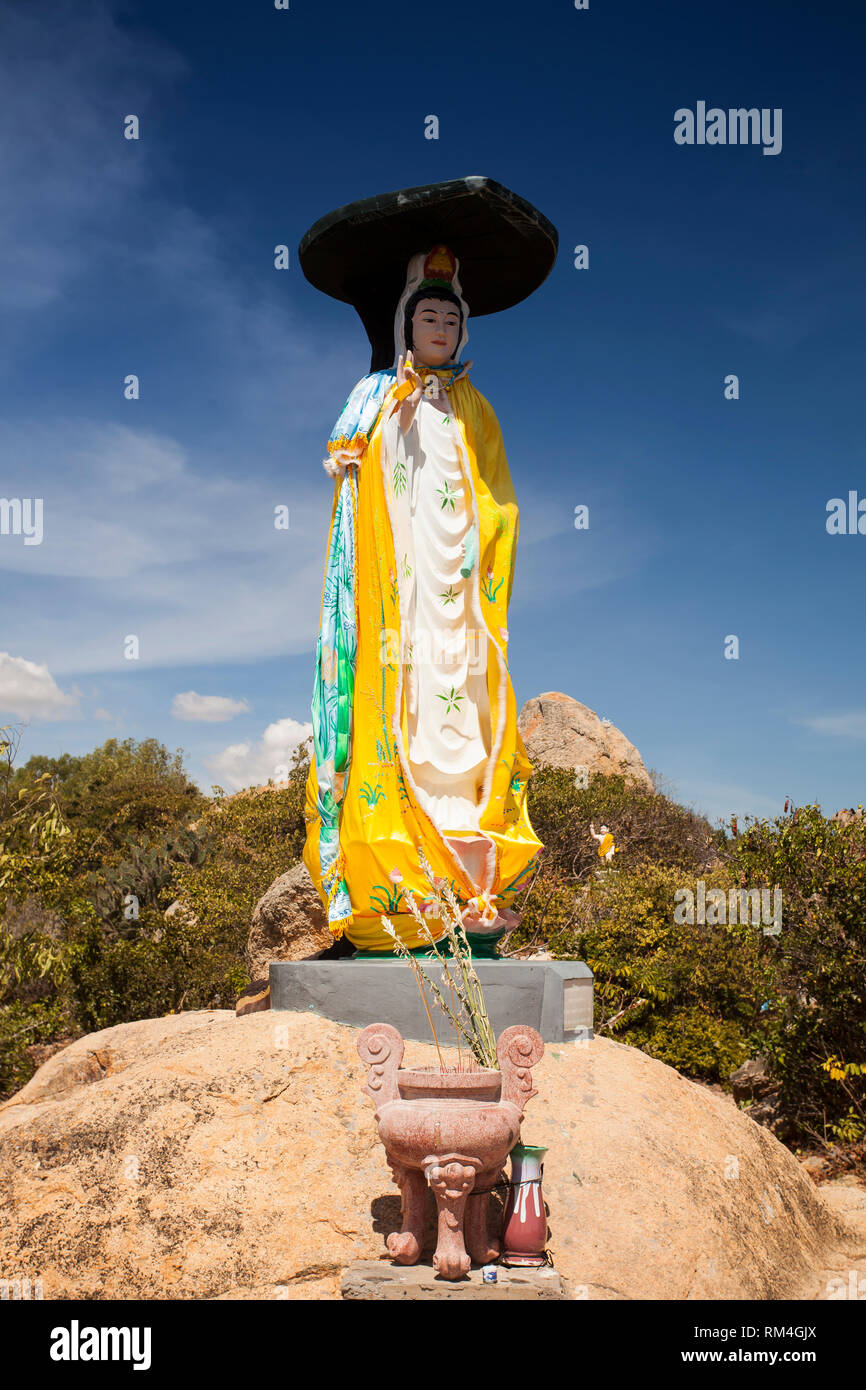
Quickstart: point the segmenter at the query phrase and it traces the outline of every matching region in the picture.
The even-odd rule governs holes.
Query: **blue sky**
[[[285,12],[265,2],[0,3],[0,177],[0,497],[44,498],[43,543],[0,534],[0,718],[26,724],[21,754],[88,751],[108,737],[153,737],[180,748],[200,785],[234,788],[271,777],[308,726],[314,649],[332,487],[320,466],[325,440],[348,391],[369,365],[367,338],[353,310],[314,291],[297,268],[296,246],[309,224],[336,206],[380,192],[468,174],[488,174],[529,199],[559,228],[560,257],[548,281],[520,307],[469,323],[473,379],[498,412],[522,515],[508,650],[518,704],[548,689],[567,692],[617,724],[681,799],[714,817],[777,813],[787,795],[834,810],[866,800],[866,648],[863,618],[866,535],[827,535],[828,499],[866,493],[863,410],[864,230],[863,11],[853,4],[602,3],[577,12],[570,0],[435,7],[294,0]],[[675,143],[674,111],[697,106],[782,108],[782,150]],[[292,247],[292,269],[274,270],[273,246]],[[140,117],[140,140],[123,140],[123,117]],[[123,399],[126,374],[140,376],[141,399]],[[590,530],[574,530],[574,507],[590,506]],[[723,659],[726,635],[740,637],[740,660]],[[573,268],[575,245],[589,245],[590,269]],[[724,377],[739,376],[740,400],[724,400]],[[425,116],[439,116],[439,140],[424,139]],[[126,635],[140,638],[139,660],[124,659]],[[288,532],[272,525],[279,504],[290,507]]]

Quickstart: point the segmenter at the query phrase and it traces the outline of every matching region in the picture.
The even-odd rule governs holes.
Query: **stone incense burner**
[[[504,1162],[519,1138],[524,1106],[537,1092],[532,1086],[531,1068],[541,1059],[545,1047],[539,1034],[529,1026],[515,1025],[502,1032],[497,1043],[498,1067],[462,1072],[434,1068],[400,1069],[405,1043],[396,1028],[381,1022],[366,1027],[357,1041],[358,1053],[370,1069],[364,1091],[375,1103],[379,1135],[402,1198],[402,1231],[387,1237],[388,1251],[398,1263],[409,1265],[419,1261],[424,1234],[428,1183],[435,1196],[438,1215],[438,1237],[433,1266],[444,1279],[455,1280],[467,1274],[472,1260],[483,1265],[499,1256],[499,1245],[487,1237],[488,1190],[499,1180]]]

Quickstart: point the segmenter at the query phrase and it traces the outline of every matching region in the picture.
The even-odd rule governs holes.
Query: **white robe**
[[[477,562],[467,578],[461,574],[466,536],[473,522],[470,487],[465,478],[458,443],[460,427],[446,407],[445,414],[423,396],[410,429],[404,437],[393,415],[386,463],[388,495],[392,513],[402,627],[403,674],[408,716],[408,760],[421,804],[443,833],[462,835],[478,829],[479,799],[491,745],[490,714],[487,687],[488,639],[478,600]]]

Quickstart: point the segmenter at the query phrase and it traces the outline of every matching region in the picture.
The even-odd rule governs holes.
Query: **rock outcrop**
[[[246,955],[252,981],[267,980],[269,963],[273,961],[302,959],[332,945],[334,939],[328,927],[326,914],[320,897],[302,861],[276,880],[258,902],[254,910]]]
[[[772,1092],[776,1086],[768,1068],[766,1058],[756,1057],[745,1062],[731,1073],[730,1077],[734,1098],[738,1100],[760,1099]]]
[[[336,1299],[341,1271],[355,1258],[382,1258],[386,1233],[399,1228],[399,1201],[377,1133],[353,1030],[307,1013],[258,1013],[242,1018],[212,1010],[126,1024],[78,1040],[50,1060],[0,1111],[0,1265],[6,1277],[41,1278],[44,1298]],[[554,1262],[576,1295],[597,1299],[827,1298],[828,1280],[862,1264],[866,1223],[856,1190],[837,1211],[783,1146],[730,1102],[631,1047],[599,1038],[579,1045],[550,1045],[533,1076],[539,1091],[523,1124],[523,1141],[548,1147],[544,1178]],[[435,1065],[435,1048],[419,1043],[407,1047],[407,1063]]]
[[[635,746],[612,724],[604,721],[593,711],[575,699],[559,692],[547,692],[527,701],[519,714],[518,727],[531,762],[561,768],[586,768],[588,773],[623,774],[650,792],[654,790],[653,783]]]

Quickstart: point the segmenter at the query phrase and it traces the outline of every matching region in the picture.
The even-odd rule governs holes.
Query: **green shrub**
[[[73,934],[70,979],[72,1000],[71,1011],[79,1031],[91,1032],[121,1023],[188,1010],[231,1007],[245,983],[243,964],[232,953],[214,946],[212,935],[179,913],[167,919],[151,908],[142,912],[137,937],[108,937],[97,919],[81,924]]]
[[[536,910],[541,914],[543,896],[548,899],[543,937],[553,956],[585,960],[595,975],[595,1024],[597,1031],[638,1047],[690,1076],[724,1083],[733,1069],[750,1056],[750,1040],[766,997],[768,981],[762,932],[751,926],[703,926],[675,922],[675,893],[684,887],[695,891],[696,880],[679,869],[651,865],[633,869],[605,870],[582,886],[557,884],[547,877],[536,886]],[[730,880],[724,868],[702,873],[706,887],[728,887]]]
[[[47,772],[41,772],[24,781],[19,780],[13,763],[20,743],[20,733],[11,726],[2,726],[0,730],[0,916],[8,899],[20,891],[23,885],[32,893],[44,875],[50,877],[69,831],[63,819],[51,778]]]
[[[176,869],[175,884],[180,902],[206,926],[214,949],[227,949],[241,961],[255,904],[277,878],[296,864],[301,857],[305,835],[305,784],[310,762],[308,746],[302,744],[295,752],[286,789],[252,788],[228,798],[221,794],[208,804],[201,818],[201,829],[208,834],[209,854],[201,865],[179,864]]]
[[[69,828],[94,832],[87,842],[101,858],[140,835],[175,829],[196,817],[209,801],[183,771],[181,749],[172,754],[154,738],[137,743],[131,738],[119,743],[113,738],[87,755],[75,756],[66,754],[56,759],[37,754],[15,770],[10,783],[13,794],[43,776],[51,779],[59,811]]]
[[[763,1018],[758,1043],[780,1081],[780,1104],[794,1134],[820,1139],[857,1139],[866,1133],[866,1075],[862,1069],[866,1063],[866,822],[859,817],[846,826],[824,817],[817,806],[805,806],[775,820],[754,820],[729,846],[730,871],[749,886],[778,884],[782,892],[782,931],[773,941],[777,984],[773,1006]]]
[[[740,835],[712,832],[698,816],[628,786],[619,778],[593,778],[585,792],[575,791],[571,773],[541,767],[530,782],[530,817],[546,847],[520,903],[526,915],[509,948],[545,945],[555,956],[585,959],[596,975],[596,1026],[695,1077],[726,1082],[730,1071],[749,1056],[764,1054],[778,1084],[779,1130],[792,1139],[854,1142],[866,1134],[866,821],[860,816],[846,825],[825,818],[817,806],[805,806],[773,820],[750,820]],[[674,921],[674,890],[695,885],[699,877],[709,887],[782,890],[781,934],[767,936],[759,926],[677,926]],[[611,867],[599,867],[589,820],[608,823],[620,851]]]
[[[230,1007],[249,979],[243,954],[254,904],[275,879],[298,861],[304,841],[304,794],[310,754],[304,746],[297,751],[287,789],[252,789],[232,797],[204,798],[186,779],[178,753],[173,759],[156,741],[109,743],[84,758],[33,759],[13,771],[14,739],[8,739],[0,778],[0,866],[4,870],[0,912],[0,1095],[9,1094],[26,1082],[36,1065],[26,1051],[29,1046],[183,1009]],[[178,897],[185,909],[166,917],[163,910]]]
[[[33,1076],[37,1063],[27,1049],[36,1044],[48,1044],[73,1033],[75,1026],[69,1014],[68,1001],[60,998],[49,998],[27,1003],[13,1002],[0,1006],[0,1100],[7,1098],[20,1089]]]
[[[603,822],[609,826],[620,853],[616,857],[617,867],[635,867],[642,864],[701,869],[718,862],[717,845],[720,837],[703,817],[665,797],[619,775],[606,776],[594,772],[585,789],[577,789],[573,771],[542,766],[536,768],[528,784],[528,805],[531,824],[544,845],[544,865],[567,882],[582,882],[599,863],[596,843],[589,834],[592,821],[597,831]]]

